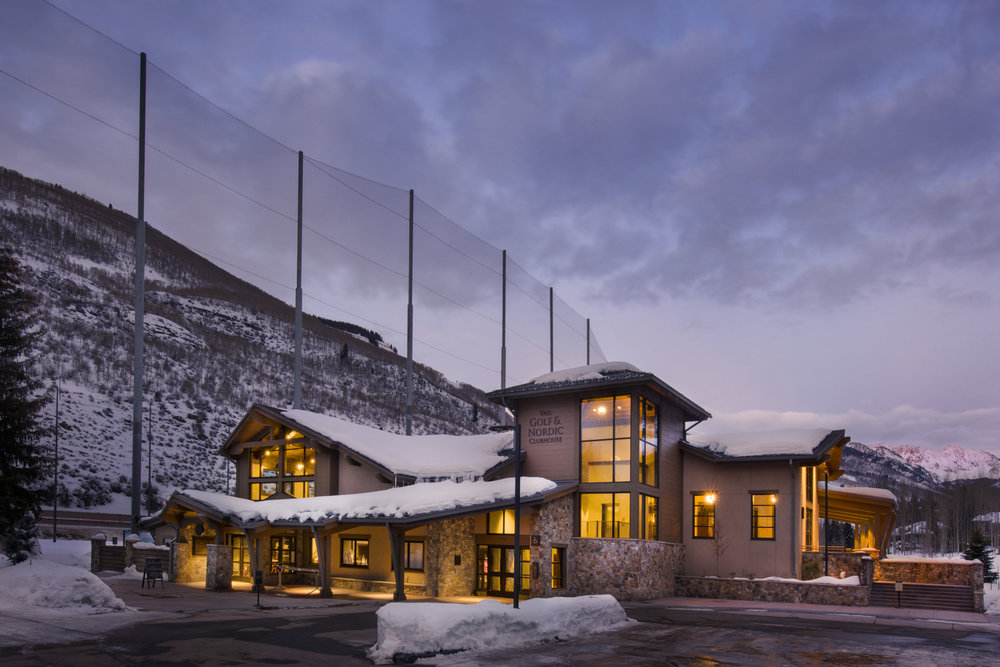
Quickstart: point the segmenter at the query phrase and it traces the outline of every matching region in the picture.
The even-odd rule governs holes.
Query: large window
[[[714,492],[702,492],[693,494],[693,538],[701,538],[710,539],[715,537],[715,512],[717,497]]]
[[[617,538],[630,538],[630,497],[628,493],[582,493],[580,497],[580,537]]]
[[[775,515],[777,499],[777,491],[761,491],[759,492],[751,492],[752,503],[751,528],[751,538],[757,540],[775,540]]]
[[[597,483],[602,482],[630,482],[631,436],[631,400],[628,395],[614,397],[586,399],[581,402],[581,482]]]
[[[298,444],[290,443],[252,449],[250,455],[250,500],[264,500],[281,491],[288,496],[300,498],[315,496],[315,467],[315,449]],[[294,431],[289,434],[299,436]]]
[[[641,528],[642,532],[640,536],[642,539],[653,540],[658,540],[658,510],[658,498],[643,494],[640,495],[641,501]]]
[[[346,537],[341,539],[341,565],[345,567],[368,568],[369,564],[369,542],[368,538],[362,538]]]
[[[658,423],[656,406],[642,397],[640,401],[640,410],[639,449],[640,463],[639,468],[640,482],[652,486],[657,486]]]

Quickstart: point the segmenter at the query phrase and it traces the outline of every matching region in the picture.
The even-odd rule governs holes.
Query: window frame
[[[404,552],[403,557],[404,571],[417,572],[424,572],[425,555],[426,553],[425,541],[421,539],[408,540],[408,539],[404,541]],[[411,549],[412,545],[420,545],[420,567],[414,567],[411,565],[412,561],[412,553]]]
[[[716,535],[716,526],[717,506],[719,501],[718,492],[709,490],[692,491],[692,539],[715,539]],[[710,513],[701,515],[702,519],[707,518],[710,520],[706,523],[699,521],[698,507],[708,507],[712,509]],[[706,530],[708,534],[699,534],[699,528]],[[704,502],[699,503],[698,498],[701,497],[705,498]]]
[[[632,494],[627,491],[616,492],[607,491],[605,492],[583,492],[579,494],[579,509],[577,514],[580,524],[579,536],[590,539],[631,539],[633,530],[631,520],[632,502]],[[587,522],[583,521],[584,501],[586,496],[610,496],[610,503],[600,502],[601,511],[599,520],[591,520]],[[605,520],[605,511],[609,508],[619,508],[621,519],[609,521]],[[597,535],[585,535],[585,523],[596,523],[599,527]],[[604,535],[606,524],[611,526],[611,535]],[[619,497],[624,498],[624,502],[619,502]],[[623,537],[622,532],[626,533]]]
[[[628,483],[632,482],[633,439],[632,434],[632,412],[633,396],[627,393],[583,398],[580,402],[580,428],[579,459],[580,463],[579,474],[580,483],[589,484]],[[585,406],[600,401],[607,401],[611,402],[610,433],[608,437],[596,438],[585,437]],[[610,479],[591,480],[584,477],[585,461],[584,450],[585,444],[593,447],[610,446],[610,460],[594,460],[597,464],[610,464],[611,470]],[[626,421],[620,424],[617,416],[619,402],[627,402],[628,408],[625,415]],[[620,436],[619,431],[627,427],[627,434]],[[621,460],[617,458],[623,452],[627,456]],[[623,475],[619,475],[620,470],[624,471]]]
[[[550,553],[550,586],[551,590],[564,590],[566,581],[566,557],[565,559],[566,549],[564,546],[552,546]]]
[[[641,517],[639,523],[641,527],[639,539],[658,541],[659,518],[658,511],[659,497],[648,494],[640,494],[639,512]],[[649,525],[647,510],[647,505],[650,500],[654,506],[653,519],[652,523],[654,535],[652,536],[647,535],[647,528]]]
[[[340,542],[340,567],[359,569],[369,569],[371,560],[370,536],[342,536]],[[344,558],[345,548],[348,542],[354,543],[351,550],[355,561],[351,563],[346,563]],[[365,563],[361,564],[358,563],[358,548],[360,542],[366,545]]]
[[[776,519],[779,494],[777,490],[752,490],[748,492],[751,500],[750,516],[751,522],[751,539],[757,541],[776,541],[777,523]],[[770,514],[758,512],[758,508],[769,508]],[[770,536],[761,536],[766,530],[770,530]],[[762,521],[770,518],[770,525],[766,525],[767,521]],[[767,499],[758,503],[757,498]]]
[[[315,497],[316,463],[317,448],[310,445],[308,440],[300,436],[287,442],[249,448],[248,498],[255,501],[265,500],[279,493],[293,497],[302,498]],[[302,459],[311,458],[312,474],[286,474],[286,448],[294,448],[302,451]],[[263,473],[262,454],[273,448],[277,448],[277,460],[273,475],[255,475],[255,459],[260,459],[258,472]],[[274,485],[274,492],[265,496],[264,491],[267,485]],[[306,495],[300,496],[293,495],[296,487],[300,487]],[[290,485],[293,491],[290,495],[286,489]]]
[[[504,509],[491,511],[487,513],[487,534],[498,535],[514,535],[514,510],[511,508]],[[501,527],[501,531],[494,531],[493,527],[494,521],[493,517],[498,514],[501,515],[500,519]]]
[[[659,448],[660,418],[659,405],[640,395],[639,400],[639,413],[638,452],[639,460],[638,470],[640,483],[648,486],[657,487],[659,482]],[[646,406],[653,408],[653,440],[647,439],[647,429]],[[652,450],[652,465],[648,467],[652,472],[652,480],[647,480],[647,467],[644,462],[649,454],[649,450]]]

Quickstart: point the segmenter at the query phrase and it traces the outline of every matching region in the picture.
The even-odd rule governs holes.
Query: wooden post
[[[395,588],[393,601],[406,601],[405,588],[405,582],[403,557],[405,529],[393,528],[390,524],[386,523],[386,527],[390,538],[390,545],[395,582]]]

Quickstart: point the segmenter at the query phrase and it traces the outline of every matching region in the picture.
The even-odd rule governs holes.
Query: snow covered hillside
[[[60,385],[59,415],[60,505],[85,507],[104,504],[112,492],[129,492],[131,471],[134,218],[80,195],[0,168],[0,236],[20,260],[26,285],[36,297],[43,334],[36,367],[54,400],[56,379]],[[251,403],[260,402],[279,408],[290,407],[292,396],[293,308],[229,274],[151,227],[147,227],[145,334],[144,479],[151,435],[153,485],[162,499],[175,487],[225,491],[232,467],[216,452]],[[384,346],[377,333],[308,316],[304,318],[303,407],[398,432],[404,429],[405,359]],[[419,433],[481,434],[498,419],[496,409],[477,388],[453,383],[429,367],[416,364],[414,432]],[[45,419],[54,424],[55,400],[49,403]]]

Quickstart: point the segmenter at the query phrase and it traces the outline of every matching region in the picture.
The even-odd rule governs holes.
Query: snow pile
[[[756,580],[792,583],[821,584],[844,586],[860,586],[860,576],[853,575],[842,578],[830,576],[824,576],[809,580],[801,580],[792,578],[768,577]]]
[[[728,433],[689,436],[687,442],[693,446],[709,450],[717,454],[733,457],[792,455],[810,455],[831,433],[831,429],[784,429],[764,431]]]
[[[607,375],[619,372],[630,372],[641,373],[639,369],[633,365],[626,362],[605,362],[566,369],[542,375],[532,379],[526,384],[542,384],[596,380],[602,379]]]
[[[513,435],[509,432],[503,432],[469,436],[434,435],[406,436],[354,423],[328,415],[301,410],[287,410],[283,415],[306,428],[322,435],[385,467],[396,474],[411,475],[420,478],[462,477],[471,479],[480,478],[486,471],[506,460],[499,452],[513,449]]]
[[[368,657],[378,664],[390,664],[395,656],[418,657],[466,650],[507,648],[534,642],[558,639],[614,629],[631,622],[615,598],[608,594],[570,598],[548,598],[527,600],[517,609],[494,600],[485,600],[473,605],[441,603],[393,603],[383,606],[378,612],[378,641],[368,652]]]
[[[217,493],[192,490],[177,492],[177,496],[185,497],[222,515],[227,515],[245,524],[257,521],[275,522],[290,521],[302,522],[307,521],[319,522],[342,520],[400,518],[514,500],[514,478],[506,478],[501,480],[457,483],[450,481],[417,484],[365,493],[305,498],[270,500],[259,502]],[[521,481],[521,498],[528,498],[554,489],[557,484],[544,478],[524,477]]]
[[[126,604],[115,595],[109,587],[96,576],[85,569],[61,564],[38,558],[0,569],[0,608],[17,609],[28,607],[55,609],[75,608],[85,610],[89,613],[102,613],[126,610]]]

